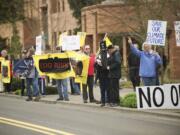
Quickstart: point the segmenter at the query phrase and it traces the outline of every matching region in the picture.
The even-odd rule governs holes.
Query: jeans
[[[39,96],[39,91],[38,82],[38,78],[26,78],[27,94],[27,96],[31,97],[34,96]],[[32,87],[33,89],[33,96],[32,93]]]
[[[21,96],[24,96],[25,84],[25,79],[21,79]]]
[[[144,86],[155,86],[156,84],[156,77],[142,77],[142,79]]]
[[[74,78],[71,78],[70,80],[71,90],[71,94],[80,94],[80,84],[76,83]]]
[[[109,79],[107,78],[99,78],[100,87],[101,95],[101,103],[104,104],[106,103],[104,102],[110,102],[108,101],[109,95],[108,89],[109,83]]]
[[[45,78],[39,78],[38,81],[40,93],[43,95],[45,95]]]
[[[56,79],[58,93],[59,94],[59,98],[69,99],[68,94],[67,81],[67,79],[58,79],[57,81]],[[63,88],[63,92],[62,90]]]
[[[73,85],[75,95],[76,94],[80,94],[80,88],[79,84],[74,82]]]

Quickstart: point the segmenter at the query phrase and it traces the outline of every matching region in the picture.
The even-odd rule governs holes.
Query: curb
[[[134,113],[146,115],[150,115],[158,117],[164,117],[174,119],[180,119],[180,115],[171,113],[165,113],[157,112],[153,112],[150,110],[140,110],[131,108],[119,107],[99,107],[101,106],[94,104],[96,105],[92,104],[94,105],[88,104],[82,104],[70,102],[58,101],[51,101],[42,99],[41,98],[39,102],[47,104],[61,104],[70,106],[74,105],[75,106],[85,107],[89,107],[98,109],[111,110],[123,112]],[[5,94],[0,93],[0,97],[8,97],[18,99],[25,100],[26,98],[27,97],[23,97],[16,95]]]

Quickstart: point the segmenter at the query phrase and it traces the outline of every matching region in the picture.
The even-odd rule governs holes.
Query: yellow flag
[[[8,60],[3,60],[1,65],[2,77],[2,82],[5,83],[10,83],[11,78],[10,75],[10,61]]]
[[[65,32],[59,35],[59,37],[58,46],[62,46],[62,36],[65,36],[69,34],[66,32]]]
[[[76,34],[80,36],[80,47],[83,47],[85,44],[86,32],[79,32]]]
[[[113,45],[109,38],[106,36],[105,36],[104,40],[106,43],[106,47],[111,46],[109,45]]]

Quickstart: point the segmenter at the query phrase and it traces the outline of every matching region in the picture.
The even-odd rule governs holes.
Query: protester
[[[121,77],[121,60],[120,60],[121,58],[119,50],[118,50],[112,45],[111,45],[106,48],[108,48],[108,52],[110,56],[108,59],[108,64],[107,69],[109,70],[109,74],[108,74],[110,86],[109,91],[109,97],[110,95],[109,100],[110,106],[115,107],[113,106],[118,106],[120,102],[119,91],[119,80]]]
[[[144,86],[151,86],[156,85],[156,82],[157,70],[156,70],[158,65],[162,65],[162,61],[160,56],[159,56],[157,52],[156,52],[151,49],[151,45],[149,45],[145,43],[144,43],[142,47],[143,47],[143,51],[141,51],[135,47],[134,46],[132,43],[131,37],[130,39],[129,37],[128,42],[130,45],[131,51],[140,58],[140,66],[139,75],[142,79]]]
[[[9,64],[10,70],[10,82],[8,83],[3,83],[5,91],[6,92],[10,93],[12,91],[11,87],[12,77],[12,64],[10,58],[9,56],[8,58],[8,54],[7,50],[3,50],[1,51],[1,55],[5,60],[9,60],[10,62],[10,66]]]
[[[105,106],[106,100],[108,104],[109,100],[108,102],[109,97],[109,90],[108,92],[109,88],[108,90],[109,85],[109,81],[108,76],[107,77],[109,71],[107,69],[107,62],[108,56],[109,56],[107,52],[105,43],[101,42],[100,45],[100,52],[97,57],[96,60],[96,79],[95,83],[96,82],[98,78],[99,80],[101,95],[101,107]]]
[[[97,100],[95,100],[93,92],[94,76],[94,71],[95,59],[95,55],[91,54],[90,53],[90,47],[89,45],[85,45],[84,49],[84,53],[90,57],[89,60],[89,66],[88,71],[87,84],[83,84],[83,99],[84,103],[87,103],[88,97],[87,86],[89,90],[89,101],[92,102],[97,102]]]
[[[62,100],[69,101],[68,90],[68,78],[64,78],[66,79],[57,79],[56,81],[57,89],[59,96],[60,97],[56,100],[58,101]],[[56,49],[58,53],[62,53],[63,52],[61,47],[59,46],[57,46]]]
[[[27,53],[27,56],[24,61],[26,65],[28,70],[27,69],[26,78],[26,83],[27,93],[28,99],[27,97],[26,101],[30,101],[34,98],[31,98],[34,96],[35,97],[34,101],[39,101],[40,99],[39,89],[38,82],[38,73],[34,65],[34,62],[32,56],[34,53],[34,49],[30,48]],[[32,92],[32,87],[33,89],[33,95]]]
[[[135,91],[136,86],[139,86],[140,84],[139,68],[140,64],[140,60],[138,56],[133,53],[132,52],[131,50],[128,56],[128,60],[129,72],[129,77],[132,83],[134,90]],[[134,47],[138,48],[138,45],[136,44],[134,44]]]

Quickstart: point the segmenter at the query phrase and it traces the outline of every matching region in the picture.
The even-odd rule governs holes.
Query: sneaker
[[[84,103],[88,103],[87,100],[84,100]]]
[[[65,98],[65,101],[69,101],[69,98]]]
[[[97,103],[100,102],[95,99],[91,100],[90,99],[90,103]]]
[[[40,96],[36,96],[34,100],[36,102],[38,102],[40,100]]]
[[[25,100],[28,101],[32,101],[32,97],[29,97]]]
[[[61,101],[65,99],[62,97],[60,98],[59,98],[55,101]]]
[[[111,103],[111,107],[116,107],[120,105],[116,103]]]
[[[101,104],[100,107],[104,107],[105,105],[106,104]]]

